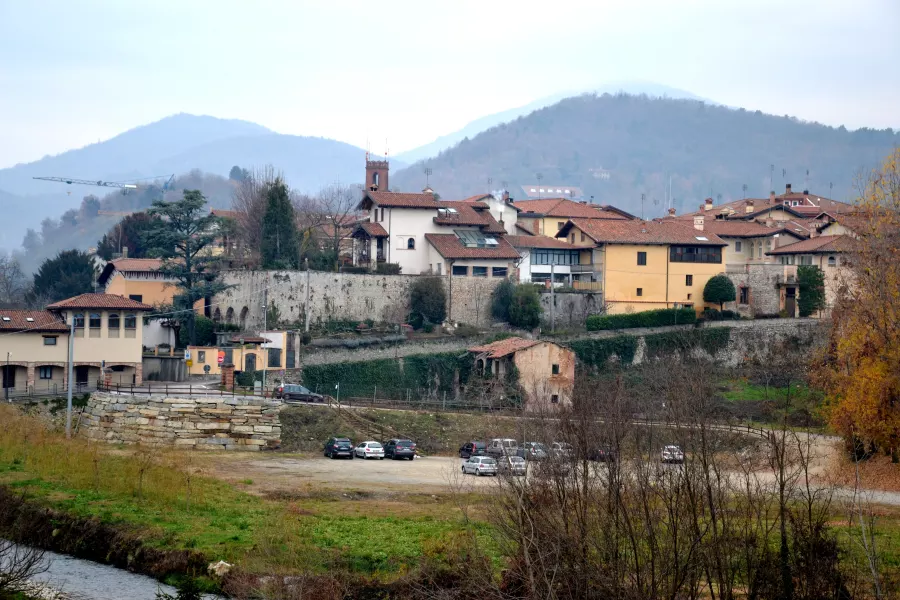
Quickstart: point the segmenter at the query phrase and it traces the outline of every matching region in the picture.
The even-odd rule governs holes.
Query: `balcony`
[[[371,264],[372,260],[370,254],[366,253],[357,253],[355,264],[362,266]],[[386,262],[385,256],[384,252],[378,252],[375,259],[377,263],[382,263]]]
[[[602,282],[585,282],[577,280],[573,280],[572,285],[573,289],[583,291],[602,292]]]
[[[574,265],[569,265],[570,271],[572,274],[579,273],[592,273],[600,271],[597,266],[593,264],[572,264]]]

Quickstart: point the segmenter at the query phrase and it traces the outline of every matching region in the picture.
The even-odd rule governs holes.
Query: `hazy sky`
[[[78,147],[181,111],[254,121],[282,133],[330,137],[383,152],[386,137],[392,154],[409,149],[456,129],[478,117],[523,104],[562,90],[581,89],[613,81],[640,80],[670,85],[722,103],[851,127],[900,127],[900,3],[896,0],[735,1],[601,0],[540,2],[487,0],[422,1],[242,1],[0,0],[0,168]]]

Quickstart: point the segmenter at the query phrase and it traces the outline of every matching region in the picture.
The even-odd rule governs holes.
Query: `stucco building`
[[[500,379],[505,377],[514,370],[518,372],[518,382],[525,395],[525,411],[538,411],[563,405],[571,405],[573,395],[575,374],[575,355],[572,350],[549,341],[527,339],[514,337],[467,349],[473,356],[476,370],[484,375]]]
[[[50,305],[43,311],[0,310],[0,352],[2,359],[3,387],[19,392],[60,393],[66,389],[70,324],[74,321],[74,375],[76,384],[91,386],[102,380],[115,384],[141,384],[142,377],[143,330],[141,324],[143,314],[152,310],[151,306],[120,296],[108,294],[83,294]]]

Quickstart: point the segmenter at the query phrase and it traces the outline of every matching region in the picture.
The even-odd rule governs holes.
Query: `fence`
[[[0,400],[5,400],[9,402],[30,402],[44,399],[65,397],[68,391],[67,387],[61,384],[53,384],[44,386],[29,386],[24,389],[12,388],[4,388],[0,389]],[[78,395],[94,391],[97,389],[96,385],[77,381],[73,390],[73,394]]]
[[[315,385],[311,389],[314,393],[332,397],[335,402],[345,406],[455,412],[478,412],[521,411],[521,405],[517,399],[485,394],[474,397],[464,397],[456,392],[419,388],[396,388],[386,389],[375,386],[370,387],[358,386],[343,386],[339,384]]]

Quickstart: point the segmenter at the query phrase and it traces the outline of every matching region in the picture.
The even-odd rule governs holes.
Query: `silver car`
[[[354,455],[358,458],[368,459],[371,458],[376,458],[380,460],[384,459],[384,448],[379,442],[373,441],[366,441],[357,445],[354,450]]]
[[[661,462],[679,464],[684,462],[685,457],[683,452],[679,446],[675,445],[667,445],[662,449],[661,456]]]
[[[486,454],[496,457],[517,455],[518,443],[515,439],[507,438],[497,438],[490,441],[486,450]]]
[[[492,475],[496,476],[498,472],[498,467],[497,462],[494,458],[485,456],[472,456],[462,464],[462,474],[474,474],[479,476],[484,475]]]
[[[525,459],[519,456],[511,456],[498,459],[498,471],[501,473],[517,476],[525,476],[527,471],[527,463]]]

